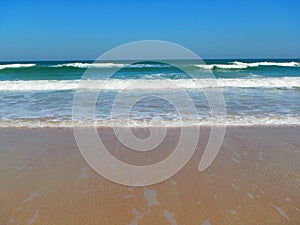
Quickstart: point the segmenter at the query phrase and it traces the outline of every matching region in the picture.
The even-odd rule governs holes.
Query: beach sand
[[[77,148],[72,129],[68,128],[0,128],[0,224],[21,224],[90,225],[155,224],[217,225],[268,224],[273,225],[300,224],[300,126],[260,126],[238,127],[228,127],[221,150],[213,164],[203,172],[198,172],[198,167],[209,133],[210,128],[201,128],[200,141],[195,153],[192,158],[183,169],[171,178],[161,183],[145,187],[130,187],[117,184],[107,180],[96,173],[85,161]],[[158,161],[170,154],[178,135],[178,130],[173,128],[169,131],[165,142],[157,150],[146,153],[134,153],[129,151],[117,141],[110,128],[99,128],[99,134],[110,147],[114,156],[128,163],[140,164],[151,163]]]

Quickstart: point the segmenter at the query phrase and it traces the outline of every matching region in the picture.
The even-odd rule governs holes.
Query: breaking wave
[[[0,65],[0,70],[4,69],[17,68],[32,67],[36,65],[37,64],[21,64],[17,63],[19,64],[4,64]]]
[[[109,62],[105,63],[86,63],[77,62],[73,63],[69,63],[54,65],[51,67],[68,67],[87,68],[121,68],[125,67],[132,68],[155,68],[170,67],[169,65],[163,64],[132,64],[114,63]]]
[[[300,88],[300,77],[285,77],[277,78],[271,77],[273,78],[254,78],[244,79],[242,78],[234,79],[160,79],[146,80],[148,79],[130,79],[124,80],[120,79],[100,80],[33,80],[27,81],[23,80],[13,81],[0,81],[0,91],[45,91],[68,90],[84,89],[97,90],[101,89],[106,90],[121,90],[125,89],[130,90],[159,90],[182,89],[216,88]]]
[[[300,65],[300,63],[296,62],[259,62],[247,63],[236,61],[233,62],[229,64],[197,64],[194,66],[204,69],[244,69],[253,67],[268,66],[287,67],[299,67]]]

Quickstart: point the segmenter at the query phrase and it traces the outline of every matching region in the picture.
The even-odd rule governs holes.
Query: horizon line
[[[238,58],[230,57],[222,57],[218,58],[200,58],[200,60],[245,60],[253,60],[257,59],[264,60],[262,59],[274,60],[278,60],[282,59],[286,60],[288,59],[292,60],[293,59],[300,60],[300,57],[249,57],[251,58],[243,57],[242,58],[236,57]],[[65,61],[71,61],[69,62],[76,61],[97,61],[97,60],[98,59],[37,59],[39,60],[32,59],[28,59],[30,60],[25,59],[1,60],[0,58],[0,63],[5,62],[46,62]],[[119,59],[115,60],[111,59],[113,60],[98,60],[98,61],[108,61],[106,62],[113,61],[131,61],[130,59]],[[180,60],[198,60],[196,59],[152,59],[155,60],[175,60],[173,61]],[[132,59],[132,61],[134,61],[137,59]],[[151,61],[151,59],[146,59],[149,61]],[[141,60],[143,59],[139,59],[137,60]]]

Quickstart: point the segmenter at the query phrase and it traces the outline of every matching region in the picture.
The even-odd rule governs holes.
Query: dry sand
[[[209,128],[201,129],[201,140],[192,158],[184,168],[170,179],[164,182],[146,187],[130,187],[117,184],[106,180],[91,169],[82,157],[76,145],[72,129],[52,128],[4,128],[0,130],[0,224],[13,224],[98,225],[146,224],[161,225],[165,224],[208,225],[276,224],[280,225],[289,224],[295,225],[300,223],[300,126],[295,126],[256,126],[252,127],[233,127],[227,128],[227,132],[220,152],[213,164],[205,171],[200,173],[197,169],[208,137]],[[129,163],[138,164],[152,163],[166,157],[171,151],[177,140],[178,130],[172,128],[167,136],[166,141],[157,150],[146,153],[134,153],[129,151],[116,140],[110,129],[106,128],[100,128],[99,133],[109,146],[115,157]]]

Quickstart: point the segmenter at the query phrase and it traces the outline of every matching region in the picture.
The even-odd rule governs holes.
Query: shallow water
[[[176,62],[182,68],[186,68],[193,73],[192,77],[172,65],[150,62],[144,62],[132,65],[128,62],[100,62],[93,64],[87,61],[77,62],[6,62],[0,64],[0,127],[18,127],[22,126],[35,127],[56,127],[73,126],[72,115],[74,95],[79,91],[90,93],[100,92],[95,105],[95,114],[75,120],[75,124],[82,124],[102,126],[110,126],[114,124],[120,126],[171,126],[205,124],[237,124],[241,125],[254,124],[300,124],[300,60],[273,60],[207,60],[205,64],[198,64],[192,61],[180,61]],[[206,95],[215,96],[221,93],[223,94],[226,112],[212,115]],[[140,97],[139,101],[131,108],[129,113],[118,110],[116,114],[112,114],[112,108],[120,95],[125,98],[121,106],[126,105],[127,101]],[[187,102],[187,97],[182,95],[183,91],[191,100],[197,112],[193,112],[192,107]],[[161,98],[162,96],[177,100],[176,106]],[[87,82],[82,84],[80,80],[88,68]],[[107,77],[111,69],[119,69],[108,81]],[[82,106],[90,107],[88,99]]]

